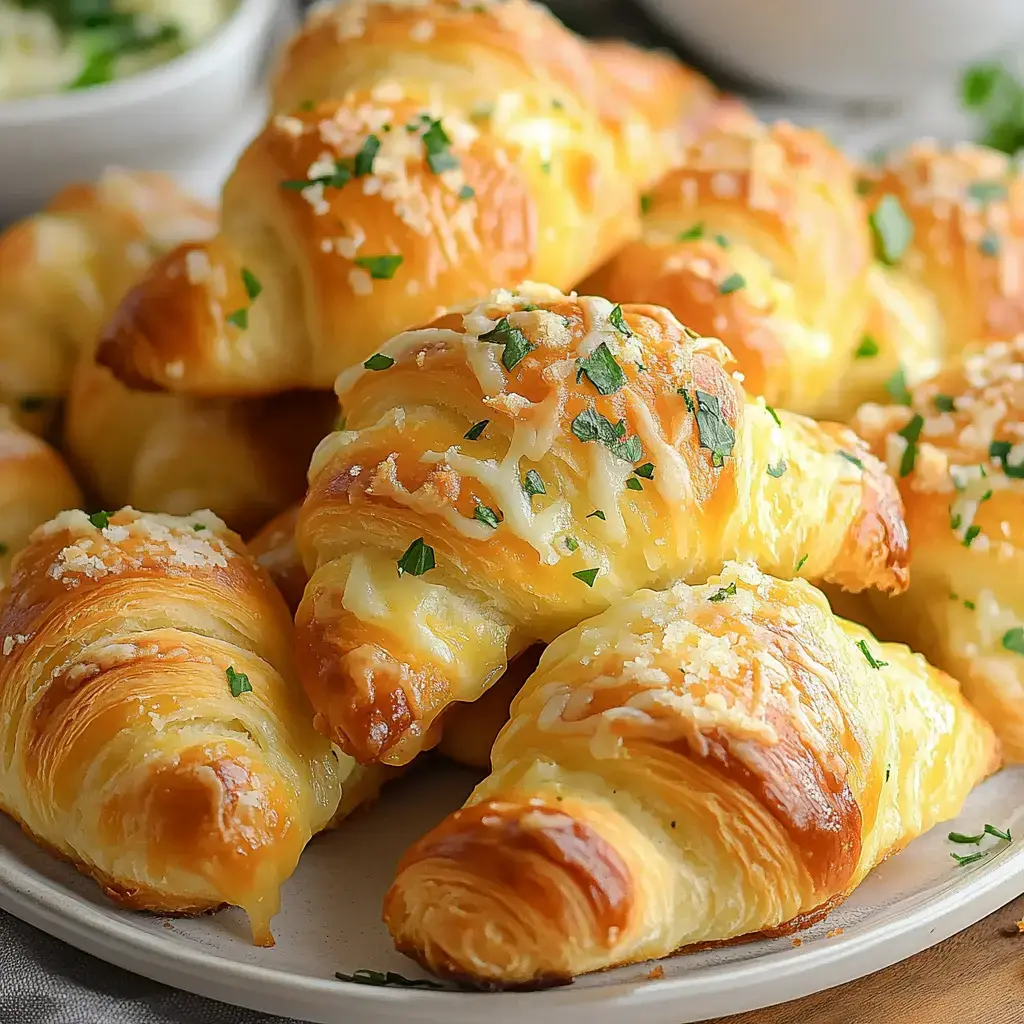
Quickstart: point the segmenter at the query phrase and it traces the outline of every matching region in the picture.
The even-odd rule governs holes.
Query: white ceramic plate
[[[664,979],[648,980],[651,964],[629,967],[583,979],[569,987],[539,993],[490,995],[368,987],[338,982],[333,973],[366,968],[423,976],[416,966],[394,952],[380,917],[380,901],[403,849],[463,800],[474,780],[468,772],[438,765],[396,784],[376,807],[311,845],[284,892],[284,908],[273,924],[278,946],[268,951],[251,946],[244,917],[235,910],[194,920],[169,920],[119,911],[104,900],[96,886],[36,847],[7,819],[0,820],[0,907],[88,952],[149,977],[206,996],[260,1010],[330,1024],[471,1024],[522,1024],[522,1020],[583,1024],[676,1024],[759,1008],[846,982],[907,957],[978,921],[1024,891],[1024,767],[1004,772],[977,789],[958,821],[937,828],[878,869],[829,920],[802,934],[799,948],[786,938],[663,960]],[[959,869],[948,853],[971,851],[946,841],[950,828],[977,833],[987,822],[1022,836],[1010,845],[988,840],[994,852],[980,863]]]

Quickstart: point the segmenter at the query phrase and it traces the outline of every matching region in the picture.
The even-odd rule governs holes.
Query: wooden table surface
[[[1024,1024],[1024,937],[1016,923],[1024,918],[1024,896],[971,928],[918,955],[861,980],[801,1000],[765,1010],[720,1019],[716,1024]]]

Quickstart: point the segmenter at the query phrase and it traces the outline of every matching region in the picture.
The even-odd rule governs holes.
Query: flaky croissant
[[[125,907],[169,913],[197,913],[230,903],[247,911],[256,943],[272,944],[269,922],[279,907],[279,887],[291,874],[308,839],[328,823],[338,807],[344,768],[311,726],[312,714],[293,671],[291,618],[278,594],[235,536],[208,512],[189,517],[145,516],[128,509],[113,515],[66,512],[37,530],[17,560],[0,621],[0,804],[37,840],[97,880],[109,896]]]
[[[638,231],[640,189],[668,166],[675,154],[655,126],[634,115],[642,130],[635,152],[625,116],[606,102],[586,45],[539,6],[520,0],[469,6],[449,0],[414,5],[347,1],[315,13],[286,54],[278,79],[276,115],[239,161],[223,193],[222,233],[208,243],[181,247],[159,262],[126,299],[99,347],[98,358],[128,384],[207,395],[265,394],[295,388],[329,388],[340,371],[365,359],[396,332],[428,322],[443,309],[531,277],[569,288]]]
[[[43,441],[16,425],[8,408],[0,406],[0,594],[8,583],[11,563],[15,555],[27,542],[32,531],[64,509],[77,507],[81,502],[81,495],[75,482],[59,455]]]
[[[13,407],[24,424],[42,428],[63,399],[79,354],[91,349],[103,324],[126,290],[141,276],[156,255],[188,239],[205,237],[213,233],[217,222],[212,210],[185,195],[163,175],[140,172],[109,171],[95,184],[70,186],[55,197],[44,212],[16,224],[0,236],[0,403]]]
[[[802,581],[782,582],[733,563],[705,585],[639,593],[556,640],[521,693],[493,752],[493,770],[465,805],[407,852],[385,901],[384,916],[398,948],[437,974],[482,987],[511,988],[559,984],[585,972],[672,954],[688,946],[782,933],[815,923],[846,897],[877,864],[938,822],[956,815],[972,787],[998,766],[998,743],[988,725],[960,696],[956,682],[901,646],[880,644],[866,629],[833,617],[824,596]]]
[[[868,316],[871,246],[864,210],[855,190],[854,166],[819,133],[780,122],[767,127],[739,109],[719,119],[688,148],[681,166],[660,182],[646,197],[642,239],[632,242],[580,287],[625,302],[653,302],[665,306],[700,334],[721,338],[734,354],[748,390],[794,411],[815,414],[832,411],[831,393],[853,360]]]
[[[405,763],[432,740],[435,718],[454,701],[474,701],[503,673],[508,658],[536,642],[545,642],[637,589],[706,576],[730,557],[755,558],[768,571],[830,580],[850,590],[904,588],[907,537],[895,485],[849,430],[777,412],[748,397],[723,366],[730,356],[720,342],[691,335],[667,310],[652,306],[618,307],[601,298],[568,297],[544,286],[525,286],[395,338],[365,364],[342,375],[337,386],[348,428],[324,440],[310,467],[310,489],[298,522],[297,543],[312,577],[297,617],[300,670],[324,731],[361,762]]]
[[[973,350],[941,374],[912,388],[909,405],[863,406],[854,424],[897,479],[906,507],[912,545],[911,587],[897,599],[872,602],[879,631],[911,644],[963,683],[964,693],[998,730],[1008,761],[1024,761],[1024,481],[1024,339],[995,343]]]

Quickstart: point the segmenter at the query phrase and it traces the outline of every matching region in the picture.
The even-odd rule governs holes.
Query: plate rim
[[[565,1013],[585,1007],[590,1024],[617,1021],[625,1011],[638,1024],[648,1021],[697,1021],[718,1015],[747,1012],[796,999],[852,981],[919,953],[991,914],[1024,891],[1024,844],[1014,844],[976,868],[959,884],[942,888],[908,911],[861,932],[804,948],[780,951],[762,959],[703,967],[699,976],[682,974],[653,981],[635,978],[588,988],[573,986],[532,993],[475,993],[369,987],[231,960],[136,926],[130,918],[112,917],[57,881],[37,876],[2,855],[14,852],[0,843],[0,908],[78,949],[127,970],[195,994],[255,1010],[325,1024],[392,1021],[471,1022],[483,1006],[509,1016],[541,1011]],[[699,999],[701,1017],[687,1016],[681,999],[694,1006]]]

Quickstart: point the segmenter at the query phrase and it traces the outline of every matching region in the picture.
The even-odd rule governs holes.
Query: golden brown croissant
[[[438,974],[483,987],[533,987],[563,983],[582,973],[671,954],[688,946],[789,931],[814,923],[845,898],[875,866],[932,826],[957,814],[973,786],[998,766],[998,743],[989,727],[960,696],[956,682],[901,646],[880,644],[866,629],[833,617],[824,596],[803,581],[779,582],[749,565],[731,564],[705,585],[639,593],[556,640],[513,705],[512,719],[495,744],[492,773],[457,812],[406,853],[383,909],[398,948]]]
[[[324,738],[312,731],[310,707],[294,676],[291,619],[279,595],[234,535],[208,511],[181,518],[142,515],[127,508],[114,515],[66,512],[37,530],[17,560],[0,625],[0,805],[43,845],[70,860],[123,906],[167,913],[196,913],[232,903],[247,911],[257,943],[272,944],[269,924],[279,905],[279,888],[292,872],[308,839],[327,824],[338,807],[343,769]]]
[[[279,113],[240,159],[223,193],[222,233],[208,243],[181,247],[157,263],[125,301],[99,347],[98,359],[129,384],[207,395],[263,394],[295,388],[329,388],[339,372],[366,358],[396,332],[430,321],[443,309],[531,276],[569,288],[638,231],[640,189],[663,172],[676,153],[653,124],[607,103],[587,46],[539,6],[521,0],[468,6],[449,0],[413,5],[348,1],[314,14],[285,56],[277,87]],[[631,123],[643,129],[633,147]]]
[[[730,557],[757,559],[766,570],[829,580],[849,589],[901,590],[905,583],[906,534],[896,487],[849,429],[779,413],[748,397],[723,366],[730,356],[720,342],[691,335],[667,310],[652,306],[618,307],[601,298],[567,297],[545,286],[528,286],[442,318],[429,329],[402,334],[338,381],[348,428],[324,440],[314,458],[296,539],[312,577],[297,617],[300,670],[324,731],[361,762],[405,763],[433,739],[434,720],[453,701],[474,701],[503,673],[508,658],[536,642],[545,642],[636,589],[706,576]]]
[[[682,164],[647,195],[643,238],[628,245],[581,287],[617,300],[663,304],[697,332],[721,338],[735,355],[749,391],[795,411],[816,414],[830,408],[829,394],[853,359],[867,320],[871,247],[863,207],[856,194],[853,166],[821,134],[785,123],[763,126],[751,115],[735,111],[709,128],[688,149]]]
[[[912,583],[906,594],[890,601],[872,601],[880,629],[924,652],[929,659],[962,681],[965,694],[992,723],[1002,739],[1008,761],[1024,761],[1024,407],[1024,339],[994,343],[971,352],[941,374],[912,388],[911,405],[864,406],[854,424],[896,476],[904,499],[912,543]]]
[[[64,509],[76,507],[82,502],[78,487],[58,454],[41,440],[17,426],[7,408],[0,406],[0,594],[7,584],[14,555],[25,545],[32,531]]]
[[[94,185],[72,185],[57,195],[44,212],[12,226],[0,238],[0,403],[13,406],[27,425],[43,427],[65,393],[79,353],[90,350],[109,313],[158,254],[187,239],[206,237],[214,231],[217,220],[210,209],[185,195],[163,175],[140,172],[109,171]]]

